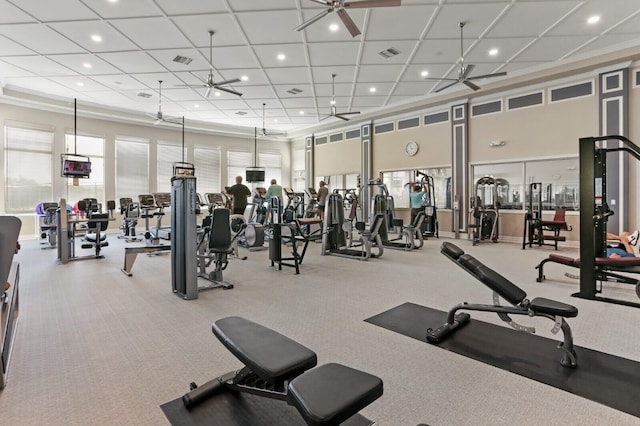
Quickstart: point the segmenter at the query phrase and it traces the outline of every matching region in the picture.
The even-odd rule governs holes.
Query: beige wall
[[[589,96],[555,103],[475,117],[471,118],[469,125],[469,162],[496,162],[514,159],[530,159],[565,155],[576,156],[578,151],[578,138],[598,135],[598,101],[596,96]],[[505,141],[506,145],[499,148],[489,147],[490,141]],[[503,105],[507,104],[505,99]]]
[[[434,166],[450,165],[452,152],[451,145],[451,126],[449,122],[445,122],[427,126],[373,135],[373,176],[377,176],[380,171],[393,170],[406,170],[419,169]],[[410,158],[405,152],[405,146],[410,141],[416,141],[419,146],[418,154]]]
[[[314,170],[315,176],[327,176],[356,173],[359,173],[361,169],[360,165],[361,163],[360,158],[361,154],[360,139],[351,139],[349,140],[324,144],[315,146],[314,153]]]

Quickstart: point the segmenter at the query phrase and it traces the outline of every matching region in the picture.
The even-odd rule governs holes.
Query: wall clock
[[[417,154],[419,147],[416,141],[411,141],[406,144],[405,149],[405,153],[409,156],[413,156]]]

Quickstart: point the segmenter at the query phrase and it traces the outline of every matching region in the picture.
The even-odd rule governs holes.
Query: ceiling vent
[[[143,98],[147,98],[147,99],[152,97],[152,95],[148,93],[140,92],[136,95]]]
[[[243,116],[248,114],[247,112],[243,111],[239,111],[235,113],[236,115]]]
[[[287,90],[287,93],[289,93],[293,95],[296,95],[302,93],[302,91],[301,89],[293,88],[289,90]]]
[[[189,65],[192,61],[194,59],[190,58],[184,56],[178,55],[172,60],[175,62],[180,63],[185,65]]]
[[[392,47],[390,48],[389,48],[378,53],[380,55],[386,59],[390,58],[399,54],[401,52],[396,49]]]

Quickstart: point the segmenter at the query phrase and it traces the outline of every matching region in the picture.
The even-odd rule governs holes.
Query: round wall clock
[[[417,154],[419,146],[418,146],[417,142],[413,141],[411,141],[406,144],[405,149],[405,153],[409,156],[413,156]]]

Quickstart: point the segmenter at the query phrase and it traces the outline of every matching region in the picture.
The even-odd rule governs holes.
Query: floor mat
[[[502,326],[473,319],[474,312],[470,311],[472,318],[469,323],[455,332],[436,346],[450,351],[549,385],[635,416],[640,417],[640,408],[637,385],[640,381],[640,363],[638,362],[589,349],[575,346],[578,363],[577,369],[564,368],[560,365],[561,351],[557,348],[559,341],[521,332]],[[436,328],[446,322],[446,312],[410,303],[406,303],[365,320],[365,321],[426,343],[426,328]]]
[[[219,425],[229,426],[283,425],[302,425],[306,424],[294,406],[289,406],[286,402],[244,393],[227,392],[222,391],[189,410],[184,407],[181,397],[166,403],[160,407],[171,424],[177,426]],[[342,425],[361,426],[371,423],[359,413],[349,419]]]

